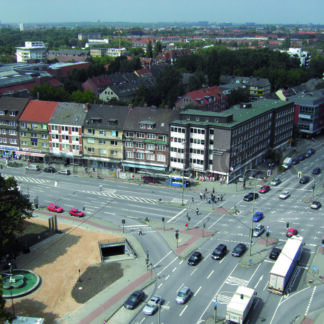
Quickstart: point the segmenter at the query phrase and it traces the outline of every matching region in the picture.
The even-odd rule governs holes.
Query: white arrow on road
[[[259,279],[255,286],[254,285],[254,289],[256,289],[258,285],[261,281],[263,278],[263,274]]]

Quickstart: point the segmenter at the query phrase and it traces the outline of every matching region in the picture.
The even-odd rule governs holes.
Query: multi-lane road
[[[73,207],[86,210],[86,219],[94,218],[121,228],[123,219],[126,231],[136,233],[141,227],[145,235],[137,236],[145,251],[149,251],[151,261],[157,278],[155,293],[166,300],[159,313],[150,318],[139,312],[134,314],[133,323],[155,323],[158,315],[161,323],[203,323],[214,316],[213,300],[218,300],[217,318],[225,318],[226,305],[239,284],[257,289],[258,296],[248,319],[248,323],[282,323],[283,317],[288,324],[298,315],[294,310],[298,304],[298,311],[306,310],[313,295],[303,279],[316,248],[320,244],[324,231],[324,225],[321,219],[321,210],[311,210],[310,205],[310,198],[317,197],[320,201],[324,191],[322,175],[311,175],[312,168],[322,167],[321,156],[324,150],[320,149],[313,156],[288,170],[281,177],[282,183],[265,194],[260,194],[260,198],[251,203],[243,201],[243,192],[232,184],[233,190],[227,190],[223,201],[213,205],[207,204],[205,200],[200,200],[198,190],[181,190],[158,185],[143,185],[72,176],[31,172],[21,169],[3,169],[2,176],[14,175],[24,193],[30,193],[31,199],[38,197],[40,206],[44,207],[51,203],[55,203],[67,210]],[[213,261],[209,255],[219,243],[226,243],[230,252],[239,241],[250,247],[251,239],[252,213],[261,210],[265,216],[261,223],[269,228],[271,238],[278,240],[278,247],[283,246],[286,240],[286,225],[297,228],[300,235],[305,238],[305,245],[301,261],[294,273],[289,290],[290,294],[283,297],[270,294],[267,290],[267,283],[273,262],[265,256],[264,262],[252,263],[248,266],[240,263],[240,258],[233,258],[229,252],[222,261]],[[198,248],[203,255],[203,260],[195,267],[188,266],[186,259],[179,258],[156,230],[145,222],[147,218],[155,222],[161,222],[164,217],[166,227],[183,226],[187,221],[187,213],[190,217],[190,228],[203,227],[214,234]],[[178,305],[175,301],[177,290],[183,286],[188,286],[194,293],[186,305]],[[298,184],[298,172],[311,176],[311,181],[305,185]],[[261,186],[261,180],[253,180],[247,186],[246,192],[253,191]],[[280,200],[279,195],[282,190],[288,190],[292,195],[286,200]],[[200,213],[198,217],[195,211],[198,206]],[[182,194],[185,205],[182,207]],[[254,238],[252,244],[259,239]]]

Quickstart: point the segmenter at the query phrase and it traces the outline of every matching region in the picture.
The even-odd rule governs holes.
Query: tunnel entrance
[[[101,258],[102,262],[117,261],[115,260],[131,259],[136,258],[136,254],[132,247],[127,240],[123,240],[125,241],[107,242],[99,242],[99,246]]]

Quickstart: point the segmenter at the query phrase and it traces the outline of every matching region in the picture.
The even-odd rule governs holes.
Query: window
[[[160,151],[165,151],[166,149],[166,145],[158,145],[157,150]]]
[[[62,140],[67,141],[69,140],[69,136],[67,135],[62,135]]]
[[[38,128],[38,124],[35,124],[31,123],[31,128],[33,129],[37,129]]]
[[[52,134],[52,139],[54,140],[58,140],[59,138],[58,134]]]
[[[26,128],[27,127],[25,122],[21,122],[20,125],[21,128]]]
[[[72,132],[77,133],[78,133],[78,128],[76,127],[72,127],[71,130]]]
[[[38,145],[37,141],[32,141],[31,144],[33,147],[37,147]]]
[[[27,141],[23,140],[20,141],[20,142],[22,146],[26,146],[27,145]]]
[[[159,134],[158,139],[165,142],[167,140],[167,136],[165,135],[160,135]]]
[[[44,143],[41,143],[41,145],[43,148],[47,148],[48,147],[48,143],[44,142],[46,143],[42,142]]]
[[[115,146],[117,146],[117,141],[110,141],[110,145]]]
[[[72,136],[72,141],[75,142],[79,142],[79,137],[75,136]]]
[[[156,135],[154,134],[149,134],[151,133],[147,134],[147,138],[151,139],[155,139],[156,137]]]
[[[117,137],[118,137],[118,131],[112,130],[111,133],[112,136]]]
[[[9,142],[11,144],[17,144],[17,139],[10,139]]]
[[[144,153],[140,152],[136,152],[136,159],[144,159]]]
[[[87,133],[93,135],[95,134],[95,130],[93,129],[89,129],[88,128]]]
[[[99,155],[106,155],[107,153],[106,149],[99,149],[98,153],[99,151]]]
[[[62,126],[61,129],[63,131],[68,132],[68,126]]]
[[[41,127],[41,129],[46,130],[47,130],[47,125],[46,124],[42,124]]]
[[[2,110],[0,110],[0,115],[5,115],[5,112]]]
[[[62,144],[62,148],[65,150],[69,150],[70,145],[68,144]]]
[[[126,151],[126,158],[130,158],[133,159],[134,157],[134,153],[129,151]]]
[[[132,132],[126,132],[126,137],[133,137],[134,135],[134,133]]]
[[[158,154],[157,157],[157,161],[161,162],[165,162],[166,160],[166,156],[161,154]]]
[[[92,147],[88,147],[87,150],[88,153],[94,153],[94,148]]]
[[[100,139],[99,138],[98,143],[104,145],[102,144],[106,144],[106,141],[104,139]]]
[[[118,154],[117,150],[111,150],[110,153],[111,156],[117,156],[117,152]]]
[[[52,127],[51,125],[51,130],[56,131],[58,130],[58,126],[57,125],[53,125]]]
[[[147,144],[146,146],[147,150],[155,150],[155,144]]]
[[[59,143],[52,143],[52,147],[55,148],[59,148]]]
[[[152,161],[156,160],[155,159],[155,155],[151,153],[147,153],[146,155],[146,159]]]
[[[14,111],[10,111],[9,115],[12,116],[16,116],[16,112]]]
[[[106,136],[106,130],[99,130],[99,135]]]
[[[125,146],[129,148],[133,148],[133,142],[127,141],[126,140]]]
[[[139,138],[145,138],[145,134],[143,133],[136,133],[136,136]]]
[[[37,134],[35,133],[31,133],[31,137],[33,138],[37,138]]]
[[[13,136],[17,135],[17,134],[16,130],[11,130],[10,128],[9,133],[9,135]]]
[[[144,149],[144,143],[141,143],[137,142],[136,144],[136,148],[140,149]]]
[[[46,134],[41,134],[41,138],[44,139],[48,139],[48,135]]]
[[[76,150],[79,151],[80,150],[80,146],[78,145],[72,145],[72,150]]]
[[[87,138],[87,143],[92,144],[96,143],[95,142],[94,138]]]

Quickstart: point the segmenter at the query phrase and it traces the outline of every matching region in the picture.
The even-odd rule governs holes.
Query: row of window
[[[16,136],[17,135],[17,131],[12,129],[10,129],[9,128],[8,133],[6,129],[0,129],[0,134],[6,135],[7,134],[12,136]]]
[[[47,133],[39,134],[35,133],[31,133],[31,138],[36,138],[40,137],[42,139],[48,139],[48,135]],[[25,132],[20,132],[20,137],[27,137],[27,133]]]
[[[9,139],[9,140],[8,142],[7,138],[1,138],[0,136],[0,143],[5,143],[3,144],[7,143],[15,145],[17,144],[17,139]]]
[[[33,141],[30,142],[23,140],[21,141],[20,142],[21,146],[29,146],[27,145],[34,147],[38,147],[47,148],[49,147],[48,142],[42,142],[40,143]]]
[[[285,116],[294,112],[294,107],[289,108],[291,109],[286,109],[277,113],[276,116],[276,118],[280,117]]]
[[[276,136],[287,131],[288,130],[292,129],[293,127],[294,126],[289,124],[289,126],[287,125],[283,127],[281,127],[275,130],[275,134]],[[275,140],[277,141],[277,137]]]
[[[16,116],[17,114],[17,112],[15,111],[9,111],[9,116]],[[6,113],[6,111],[4,110],[0,110],[0,115],[5,115]]]
[[[3,125],[16,126],[14,127],[18,126],[17,122],[13,120],[14,121],[0,120],[0,125]]]
[[[107,150],[105,149],[98,149],[98,154],[101,155],[106,156],[107,154]],[[116,150],[110,150],[110,156],[116,156],[118,155],[118,151]],[[87,150],[88,153],[95,153],[95,149],[91,147],[88,147]]]
[[[162,154],[158,154],[155,156],[156,155],[151,153],[135,152],[127,151],[126,154],[126,158],[129,159],[134,159],[134,156],[136,160],[146,160],[162,162],[166,162],[166,156]]]
[[[149,133],[133,132],[128,131],[125,133],[126,137],[147,138],[148,139],[156,139],[162,141],[167,141],[167,136],[165,135]],[[133,135],[135,134],[136,136]]]
[[[80,150],[80,146],[78,145],[62,144],[61,145],[63,150],[69,150],[71,146],[72,148],[72,150],[76,150],[78,151]],[[52,143],[52,147],[54,148],[58,148],[58,149],[60,148],[60,144],[58,143]]]
[[[248,129],[253,128],[258,125],[263,123],[269,120],[271,120],[272,114],[271,112],[270,114],[263,116],[260,117],[253,120],[252,120],[244,125],[241,126],[236,129],[233,130],[233,136],[235,136],[243,132],[246,132]],[[267,123],[271,125],[271,122]]]
[[[286,124],[292,121],[292,118],[288,117],[284,118],[281,119],[276,121],[275,126],[276,127],[280,126],[284,124]]]
[[[114,130],[112,130],[108,132],[107,131],[108,130],[101,129],[97,130],[92,128],[88,128],[86,132],[86,133],[90,135],[95,135],[97,131],[99,135],[102,136],[107,136],[107,133],[109,134],[108,135],[114,137],[118,137],[119,133],[118,131]]]
[[[135,142],[135,143],[130,141],[126,141],[125,144],[126,147],[129,148],[134,148],[134,144],[136,149],[143,149],[152,150],[150,151],[157,149],[157,151],[166,151],[167,146],[162,144],[158,144],[158,145],[150,143],[144,144],[146,143],[139,142]]]
[[[70,136],[68,135],[64,135],[52,134],[52,140],[59,140],[61,135],[61,139],[64,141],[69,141]],[[74,141],[79,142],[79,137],[75,136],[72,136],[72,141],[74,142],[76,142]],[[43,136],[44,135],[46,134],[42,134],[42,136],[42,138],[46,138],[44,137]],[[32,137],[34,137],[33,135]],[[35,137],[37,137],[36,135]]]

